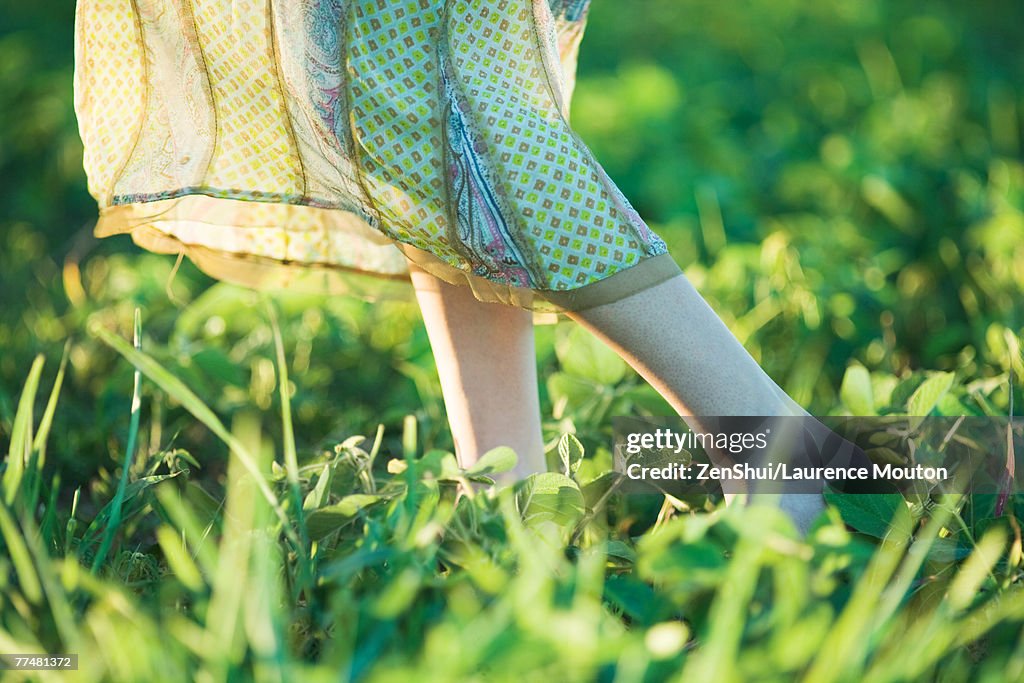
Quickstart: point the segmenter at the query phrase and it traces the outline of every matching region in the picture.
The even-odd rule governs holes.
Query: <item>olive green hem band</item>
[[[573,290],[537,290],[537,294],[565,311],[578,312],[620,300],[662,283],[678,275],[684,274],[670,253],[666,252],[641,260],[636,264],[598,281]]]

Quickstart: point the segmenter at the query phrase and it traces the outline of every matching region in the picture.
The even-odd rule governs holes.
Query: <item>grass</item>
[[[416,419],[406,419],[400,455],[384,454],[381,427],[367,451],[356,435],[327,450],[300,455],[290,423],[288,358],[280,333],[275,336],[285,466],[275,463],[260,420],[252,413],[237,414],[229,429],[190,388],[143,350],[106,329],[96,324],[89,331],[136,369],[128,442],[114,495],[90,520],[74,505],[65,510],[58,472],[44,477],[46,441],[65,371],[62,363],[38,426],[32,412],[45,375],[41,357],[32,365],[21,394],[3,474],[4,501],[0,509],[0,652],[78,652],[78,680],[436,681],[473,680],[657,681],[664,680],[805,680],[809,681],[1018,680],[1024,673],[1024,602],[1020,524],[1013,496],[1000,516],[991,500],[938,494],[873,507],[838,496],[805,539],[774,508],[719,508],[712,501],[622,495],[577,438],[565,433],[551,451],[553,471],[456,499],[459,484],[482,483],[515,465],[515,453],[499,448],[465,471],[448,451],[418,450]],[[195,457],[175,449],[137,452],[141,384],[153,384],[220,439],[231,453],[222,483],[202,478]],[[934,375],[906,394],[906,404],[933,412],[947,394],[963,391],[945,376]],[[848,401],[868,403],[857,369],[844,388]],[[62,672],[39,672],[31,679],[64,680]],[[567,364],[584,382],[588,364]],[[279,324],[273,307],[264,307],[272,328]],[[9,672],[10,680],[29,680],[31,675]]]

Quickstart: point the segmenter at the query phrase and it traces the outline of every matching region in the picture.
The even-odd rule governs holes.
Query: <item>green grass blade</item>
[[[703,647],[693,658],[689,659],[681,680],[701,681],[737,680],[736,663],[739,657],[750,602],[753,598],[765,551],[763,539],[759,534],[745,534],[739,539],[727,568],[727,573],[722,585],[728,588],[718,592],[708,614],[708,633]],[[741,512],[750,524],[758,511],[749,509],[729,511],[734,513]]]
[[[30,461],[26,473],[27,478],[26,509],[34,509],[38,502],[42,483],[42,473],[46,460],[46,445],[52,425],[53,419],[64,378],[70,350],[70,340],[65,345],[59,369],[49,396],[45,410],[31,447]],[[47,510],[52,512],[52,507]]]
[[[10,448],[7,460],[7,467],[3,478],[4,502],[9,506],[13,506],[24,476],[29,454],[33,416],[33,406],[44,362],[44,356],[40,355],[35,358],[21,395],[12,430]]]
[[[122,471],[112,503],[109,520],[104,533],[101,544],[93,560],[91,571],[95,574],[105,561],[121,522],[123,502],[133,460],[139,427],[141,404],[141,372],[137,367],[134,374],[128,439],[122,464]],[[136,307],[134,316],[133,333],[133,346],[136,351],[141,351],[141,320],[140,311]]]
[[[52,477],[49,488],[49,494],[40,525],[40,531],[43,542],[47,548],[56,549],[60,546],[56,531],[57,527],[58,496],[59,494],[61,481],[59,471]]]
[[[410,462],[415,459],[418,448],[417,439],[417,421],[415,415],[409,414],[404,417],[403,424],[402,442],[403,456],[406,460]]]
[[[272,302],[267,299],[266,304],[273,335],[278,373],[281,405],[285,467],[288,480],[297,490],[298,484],[298,473],[297,454],[291,410],[289,392],[289,382],[286,359],[280,327],[277,315]]]
[[[268,299],[266,303],[273,335],[278,373],[282,420],[284,457],[286,474],[295,507],[299,528],[304,541],[306,538],[303,516],[301,491],[299,481],[296,444],[291,409],[289,393],[289,379],[283,341],[277,315],[272,302]]]
[[[7,553],[11,559],[21,588],[25,598],[34,604],[39,604],[42,599],[42,588],[24,538],[20,529],[4,505],[0,505],[0,535],[4,539]]]
[[[985,579],[992,576],[992,570],[1003,554],[1008,539],[1005,530],[1000,527],[992,527],[986,533],[961,567],[949,588],[948,595],[948,606],[954,610],[966,609],[978,594]]]
[[[81,487],[77,487],[73,496],[70,516],[65,527],[65,532],[63,548],[63,554],[66,558],[71,552],[71,541],[74,539],[78,524],[77,515],[77,509],[80,497]]]
[[[868,566],[855,585],[850,599],[826,636],[808,673],[807,680],[825,683],[842,678],[844,671],[862,664],[861,658],[870,645],[866,636],[876,622],[878,604],[904,556],[904,551],[911,540],[913,520],[906,506],[899,508],[887,536],[875,552]]]
[[[156,534],[158,542],[170,569],[181,584],[194,593],[198,593],[204,589],[204,584],[202,576],[198,568],[187,551],[187,547],[181,538],[171,526],[163,525],[157,529]]]
[[[181,535],[177,542],[188,549],[188,558],[196,563],[205,577],[214,576],[220,563],[219,552],[214,541],[209,538],[209,530],[197,518],[191,506],[175,487],[163,485],[155,488],[155,495],[160,507],[161,517],[167,520],[168,524]]]
[[[297,453],[290,402],[287,362],[278,318],[272,301],[265,299],[273,334],[278,372],[281,407],[285,466],[294,513],[299,533],[300,544],[297,549],[298,567],[299,572],[295,595],[310,588],[313,584],[315,572],[303,506],[303,498],[299,483]]]
[[[63,643],[73,652],[78,639],[78,628],[69,599],[69,595],[63,589],[57,571],[58,566],[50,556],[42,542],[42,536],[32,517],[27,515],[22,518],[21,524],[24,534],[25,547],[34,564],[36,579],[46,597],[47,605],[58,633]]]
[[[57,402],[63,382],[70,349],[70,340],[65,345],[59,369],[45,409],[44,414],[32,443],[26,475],[25,498],[25,509],[34,509],[38,503],[42,482],[42,472],[45,464],[46,454],[46,444],[52,424]]]
[[[132,346],[98,324],[93,324],[89,332],[111,347],[139,369],[144,375],[177,401],[227,445],[239,458],[244,467],[252,474],[259,490],[274,510],[282,525],[284,532],[298,549],[301,545],[279,500],[268,484],[264,475],[259,469],[253,456],[226,428],[208,406],[204,403],[178,378],[171,373],[150,356]]]
[[[51,428],[55,412],[65,375],[70,352],[70,342],[65,345],[60,365],[47,404],[32,445],[33,451],[38,454],[37,467],[41,472],[45,464],[46,445]]]

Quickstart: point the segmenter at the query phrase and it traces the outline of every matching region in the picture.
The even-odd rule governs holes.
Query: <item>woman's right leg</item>
[[[545,470],[544,444],[542,435],[532,313],[503,304],[479,302],[468,286],[452,285],[432,275],[410,261],[410,273],[435,359],[457,458],[462,466],[469,466],[484,453],[497,446],[509,446],[518,454],[518,464],[512,472],[499,475],[497,481],[507,483]]]

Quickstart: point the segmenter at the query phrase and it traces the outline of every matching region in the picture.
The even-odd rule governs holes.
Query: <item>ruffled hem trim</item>
[[[298,291],[336,295],[352,295],[368,301],[413,300],[408,265],[410,261],[447,283],[469,286],[479,301],[516,306],[533,312],[536,324],[553,324],[561,315],[615,302],[683,273],[669,252],[648,256],[598,281],[567,290],[536,290],[495,282],[462,269],[417,246],[389,237],[371,226],[357,213],[304,205],[255,202],[196,194],[155,201],[111,206],[102,210],[94,232],[98,238],[128,233],[138,246],[157,253],[186,255],[204,272],[217,279],[261,290],[293,289]]]

